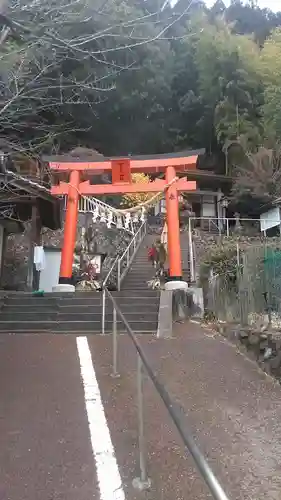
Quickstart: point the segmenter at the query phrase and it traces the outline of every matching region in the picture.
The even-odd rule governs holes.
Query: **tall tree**
[[[262,99],[262,90],[258,76],[258,50],[254,43],[245,37],[240,37],[232,34],[229,26],[222,20],[218,19],[211,25],[205,16],[201,21],[202,25],[196,46],[196,61],[201,99],[204,104],[204,113],[201,121],[205,131],[205,138],[209,137],[209,144],[212,145],[214,135],[222,146],[227,139],[233,139],[243,135],[248,137],[249,141],[258,142],[260,133],[259,128],[260,113],[259,109]]]
[[[280,107],[281,97],[281,28],[277,28],[265,42],[264,46],[261,52],[260,63],[261,76],[264,86],[264,102],[263,111],[265,131],[266,138],[275,141],[280,141],[281,133],[281,111]]]
[[[261,45],[262,45],[273,29],[281,25],[281,12],[277,13],[274,13],[268,9],[262,9],[254,2],[245,2],[241,0],[232,0],[230,5],[225,12],[225,20],[232,25],[232,28],[235,33],[253,35],[255,40]]]

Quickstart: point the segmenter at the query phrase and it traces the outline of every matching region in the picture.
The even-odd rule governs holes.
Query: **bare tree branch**
[[[89,114],[95,115],[98,104],[104,100],[107,94],[116,88],[116,81],[121,73],[137,68],[138,54],[142,47],[164,39],[170,28],[188,12],[193,0],[180,15],[165,16],[165,1],[159,7],[159,12],[139,11],[120,0],[93,0],[94,5],[86,0],[11,0],[9,5],[2,8],[0,0],[0,24],[2,28],[0,35],[0,134],[10,138],[12,143],[19,141],[35,149],[47,144],[64,133],[77,129],[72,118],[74,109],[79,106]],[[30,128],[33,132],[31,139]]]

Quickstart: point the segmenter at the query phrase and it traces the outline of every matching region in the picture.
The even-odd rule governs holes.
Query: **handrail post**
[[[105,311],[106,299],[106,295],[105,288],[103,288],[102,295],[102,333],[104,336],[105,332]]]
[[[113,319],[112,338],[113,343],[112,341],[113,364],[113,368],[112,375],[110,375],[114,378],[118,378],[120,375],[118,374],[117,367],[117,359],[118,347],[117,328],[117,312],[115,307],[112,303],[113,309]]]
[[[195,277],[194,260],[193,248],[192,233],[192,220],[189,216],[188,238],[189,242],[189,254],[190,274],[190,281],[193,282],[195,281]]]
[[[140,477],[134,478],[133,483],[133,487],[142,491],[151,488],[151,480],[147,477],[146,458],[146,451],[144,429],[144,420],[143,397],[143,363],[138,353],[137,356],[137,396],[138,418],[139,457],[140,473]]]
[[[117,290],[120,291],[121,285],[121,259],[118,259],[117,266]]]

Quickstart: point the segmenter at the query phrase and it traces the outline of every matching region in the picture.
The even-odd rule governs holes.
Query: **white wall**
[[[40,272],[39,287],[40,290],[44,290],[46,292],[52,292],[52,288],[58,284],[59,278],[61,258],[61,251],[54,249],[51,250],[45,249],[45,260],[46,262],[45,269]]]
[[[164,198],[163,198],[155,204],[154,211],[155,216],[161,213],[166,213],[166,203]]]
[[[216,217],[216,209],[215,200],[213,196],[207,196],[204,195],[203,197],[201,211],[201,216],[204,217],[208,217],[212,218]]]
[[[278,226],[280,226],[281,221],[280,214],[280,207],[276,207],[263,213],[260,217],[260,221],[261,231],[265,231],[268,229]]]

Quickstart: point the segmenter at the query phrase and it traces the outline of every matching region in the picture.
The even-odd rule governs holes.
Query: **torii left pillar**
[[[166,192],[166,209],[167,227],[169,268],[169,279],[172,281],[178,281],[182,280],[181,250],[180,241],[179,207],[177,187],[176,182],[172,182],[176,177],[176,172],[174,167],[168,166],[166,170],[166,180],[167,184],[170,184]]]
[[[72,284],[72,271],[76,238],[78,217],[79,199],[79,193],[80,175],[79,171],[72,171],[70,174],[69,185],[64,231],[64,239],[61,258],[61,262],[59,282],[61,284]]]

